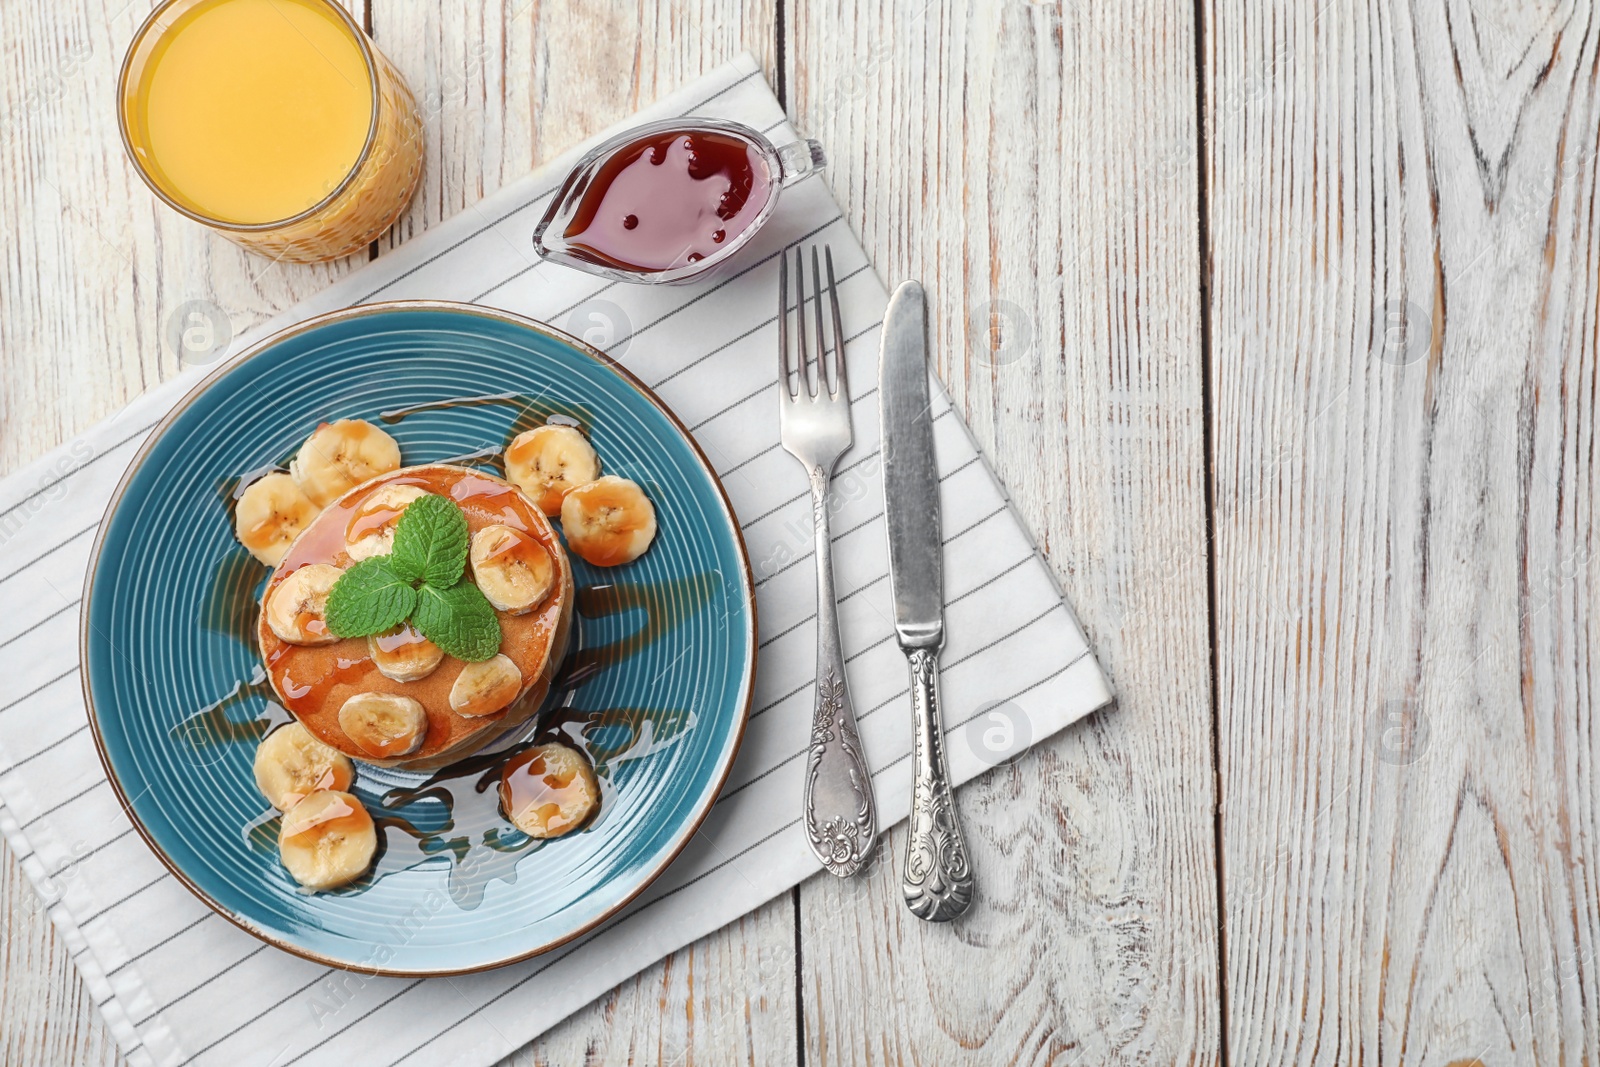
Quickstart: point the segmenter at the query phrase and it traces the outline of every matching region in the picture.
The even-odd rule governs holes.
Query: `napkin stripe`
[[[706,352],[678,370],[654,382],[653,388],[658,389],[667,382],[700,365],[711,358],[777,321],[779,316],[775,313],[759,322],[753,327],[732,339]],[[693,300],[641,327],[628,336],[629,340],[635,338],[693,304]],[[722,284],[727,284],[786,253],[787,248],[764,258]],[[835,279],[835,284],[839,286],[870,270],[870,262],[862,265]],[[842,214],[798,238],[796,243],[816,235],[843,219]],[[846,344],[881,324],[881,319],[846,340]],[[784,309],[785,315],[794,309],[793,304],[786,304]]]
[[[748,530],[765,520],[793,507],[796,503],[810,497],[810,489],[799,492],[761,514],[740,523],[744,529]],[[873,449],[835,473],[833,477],[836,482],[843,475],[855,472],[881,454],[881,447]],[[834,542],[884,517],[881,510],[859,521],[850,527],[833,535]],[[977,462],[975,457],[942,474],[937,481],[942,485]],[[757,586],[762,584],[810,556],[800,556],[757,581]],[[935,424],[954,409],[949,409],[931,421]],[[770,449],[760,455],[770,455],[774,450]]]
[[[87,787],[38,813],[31,818],[19,824],[21,828],[25,830],[39,821],[87,795],[90,792],[102,786],[109,786],[109,781],[104,778],[99,778]]]
[[[955,539],[1008,510],[1008,505],[1003,504],[970,525],[942,539],[942,545],[949,545]],[[884,517],[881,511],[859,521],[850,527],[833,536],[831,543],[835,543],[850,535],[868,527]],[[758,587],[781,574],[811,559],[811,555],[803,555],[791,560],[756,582]],[[940,478],[941,483],[946,479]]]
[[[0,716],[44,690],[77,673],[79,664],[74,663],[67,670],[8,703],[0,706]]]
[[[941,670],[949,670],[977,654],[991,649],[1001,642],[1015,636],[1046,618],[1060,606],[1054,605],[1042,614],[973,653],[941,665]],[[752,714],[752,719],[772,709],[809,688],[815,683],[808,681]],[[894,639],[895,635],[890,633],[867,648],[846,659],[847,664],[865,653],[882,647]],[[864,721],[874,713],[898,699],[903,694],[897,694],[874,706],[858,716],[859,721]],[[765,770],[747,783],[729,791],[729,795],[762,778],[776,770],[776,766]],[[789,758],[796,758],[803,752]]]
[[[78,857],[80,861],[94,855],[134,833],[134,828],[131,823],[111,838]],[[88,920],[84,920],[79,925],[87,925]]]
[[[331,968],[324,968],[315,978],[295,990],[197,1051],[188,1055],[188,1059],[195,1060],[209,1051],[240,1032],[252,1024],[275,1011],[294,998],[310,989],[333,972]],[[313,1051],[318,1046],[313,1046]]]
[[[184,992],[168,999],[164,1004],[134,1022],[135,1027],[141,1026],[157,1015],[205,988],[212,982],[233,970],[271,947],[267,942],[261,942],[254,949]]]
[[[814,684],[814,679],[808,679],[779,697],[772,700],[758,708],[751,713],[752,720],[780,705],[792,697],[809,688]],[[861,657],[882,647],[895,637],[895,634],[891,631],[869,645],[845,657],[846,667]],[[816,618],[814,612],[799,624],[799,626]],[[1007,567],[1007,572],[1014,570],[1015,566]],[[878,578],[874,582],[883,580]]]
[[[79,604],[82,596],[74,598],[62,607],[44,618],[35,622],[23,630],[0,642],[0,651],[21,638],[26,636],[52,620],[63,614]]]
[[[36,758],[54,749],[68,740],[88,730],[87,722],[76,728],[66,735],[49,744],[43,748],[27,756],[0,770],[0,777],[27,764]]]
[[[207,920],[217,916],[216,912],[207,909],[196,919],[166,937],[129,958],[107,972],[107,977],[118,973],[127,967],[164,946],[183,934],[188,932]]]
[[[744,340],[768,326],[776,323],[779,315],[775,314],[762,320],[749,329],[712,349],[692,362],[655,381],[653,387],[658,390],[676,378],[703,363],[708,359]],[[863,265],[836,279],[836,283],[841,286],[858,275],[870,270],[870,264]],[[852,337],[846,338],[846,344],[881,324],[881,319]],[[662,320],[658,320],[630,335],[630,339]],[[785,305],[785,314],[792,309],[793,305]],[[731,473],[731,469],[725,473]]]
[[[983,591],[986,584],[997,581],[1013,572],[1034,558],[1034,554],[1030,552],[1005,568],[987,581],[947,601],[946,608],[952,607],[964,600]],[[761,642],[760,647],[764,648],[783,637],[797,630],[817,617],[814,609],[811,613]],[[890,576],[886,573],[874,578],[857,588],[839,596],[836,601],[841,604],[887,580]]]
[[[143,884],[138,888],[120,898],[116,901],[92,913],[81,921],[85,925],[121,906],[166,879],[166,872],[164,868],[152,880]]]
[[[0,512],[0,520],[26,504],[49,492],[56,490],[100,460],[155,426],[161,420],[157,419],[149,423],[96,454],[59,479],[41,487]]]
[[[689,427],[691,433],[696,432],[723,416],[753,399],[773,391],[773,387],[769,384],[748,393]],[[881,319],[846,339],[847,346],[881,325]],[[860,394],[852,396],[852,404],[856,404],[874,394],[878,390],[874,387]],[[782,446],[774,445],[760,455],[766,454]]]
[[[1006,567],[985,582],[947,601],[947,609],[983,591],[986,586],[1012,573],[1036,557],[1031,552]],[[762,648],[799,629],[817,617],[814,611],[761,643]],[[841,603],[887,580],[889,576],[885,574],[872,579],[859,588],[839,597],[837,602]],[[883,645],[887,637],[847,657],[847,663]],[[793,690],[786,696],[791,696],[809,686],[809,681],[805,686]]]
[[[0,577],[0,584],[4,584],[8,580],[22,573],[52,554],[98,527],[100,519],[96,519],[93,523],[33,558],[12,571]]]

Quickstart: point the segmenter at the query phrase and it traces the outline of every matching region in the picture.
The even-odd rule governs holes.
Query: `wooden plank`
[[[1120,695],[1117,704],[959,792],[981,889],[972,914],[948,928],[910,918],[898,896],[903,832],[890,835],[891,854],[858,883],[814,878],[800,890],[806,1064],[1217,1062],[1219,1050],[1211,726],[1208,667],[1194,15],[1191,5],[1163,0],[1111,5],[889,5],[844,0],[788,6],[790,111],[803,131],[822,140],[833,161],[827,179],[885,279],[920,278],[930,289],[937,366],[1059,575]]]
[[[1596,656],[1596,360],[1600,249],[1596,186],[1597,16],[1594,5],[1277,3],[1213,0],[1206,4],[1209,223],[1213,252],[1217,644],[1229,1045],[1244,1063],[1579,1063],[1600,1057],[1595,951],[1600,941],[1600,887],[1595,886]]]
[[[0,848],[0,1021],[0,1063],[17,1064],[108,1065],[121,1062],[115,1043],[72,965],[65,948],[44,913],[44,904],[8,848]]]

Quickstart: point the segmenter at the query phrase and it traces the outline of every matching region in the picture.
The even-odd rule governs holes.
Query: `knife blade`
[[[902,882],[902,895],[913,914],[930,921],[948,921],[967,911],[973,895],[973,875],[948,779],[939,702],[938,655],[944,639],[942,600],[942,540],[938,478],[929,387],[926,296],[920,284],[906,281],[894,291],[885,314],[880,353],[880,405],[891,594],[897,638],[909,661],[915,734],[913,793]]]
[[[902,647],[939,647],[943,640],[942,585],[942,543],[927,361],[926,298],[921,285],[908,281],[895,290],[885,314],[881,352],[880,406],[884,439],[884,479],[891,587],[896,631]]]

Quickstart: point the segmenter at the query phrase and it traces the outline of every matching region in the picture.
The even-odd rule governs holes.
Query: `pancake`
[[[291,545],[266,586],[258,616],[258,643],[263,662],[279,701],[318,739],[356,760],[370,764],[421,770],[437,769],[470,754],[537,713],[568,647],[575,596],[571,563],[547,516],[513,485],[492,475],[459,466],[437,464],[399,469],[352,488],[322,511]],[[490,525],[505,524],[533,538],[550,554],[556,573],[554,587],[543,602],[525,615],[496,611],[502,634],[500,652],[517,664],[524,687],[509,707],[486,716],[467,718],[450,709],[449,692],[466,664],[448,654],[430,675],[405,683],[385,677],[372,662],[366,637],[307,646],[286,643],[269,627],[264,607],[279,583],[297,568],[320,563],[346,568],[354,562],[345,548],[348,525],[369,495],[388,485],[412,485],[455,501],[465,514],[470,535]],[[426,712],[429,726],[421,747],[404,757],[378,760],[361,749],[342,730],[337,716],[346,699],[363,692],[395,694],[419,701]]]

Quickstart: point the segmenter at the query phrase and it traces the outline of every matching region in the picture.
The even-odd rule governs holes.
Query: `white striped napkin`
[[[776,216],[740,258],[740,273],[701,287],[648,287],[611,283],[532,259],[531,230],[582,146],[236,341],[233,351],[290,322],[355,303],[422,297],[480,302],[545,320],[607,347],[677,410],[719,470],[742,523],[759,584],[761,659],[752,720],[734,773],[704,828],[672,868],[619,918],[589,936],[535,960],[467,978],[411,980],[355,978],[272,949],[219,918],[168,874],[131,827],[106,782],[86,725],[77,667],[78,600],[90,545],[110,492],[148,431],[200,376],[195,370],[168,382],[0,486],[0,828],[33,882],[123,1050],[133,1063],[492,1063],[654,961],[739,917],[818,870],[798,822],[815,655],[812,525],[804,470],[779,447],[776,405],[776,253],[795,240],[830,242],[838,266],[857,444],[841,465],[834,521],[840,612],[850,676],[885,827],[907,816],[911,736],[906,667],[890,626],[878,443],[877,344],[887,294],[822,181],[811,178],[784,192]],[[941,662],[953,777],[960,783],[1109,701],[1109,688],[1057,586],[941,389],[934,398],[946,552],[948,643]],[[697,112],[742,121],[783,141],[796,136],[748,55],[641,112],[633,122]]]

